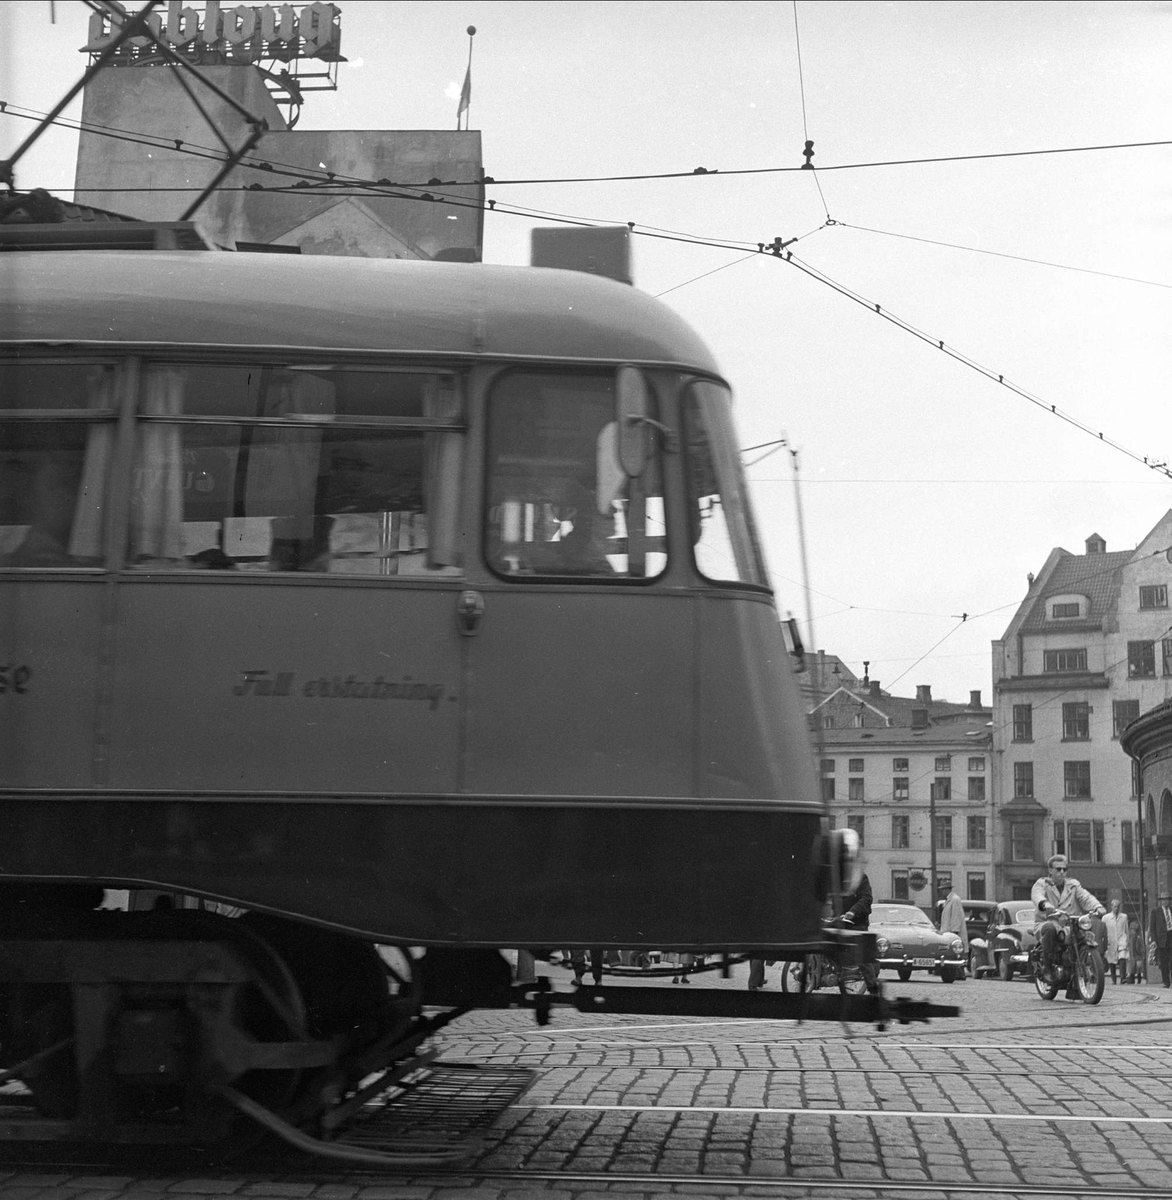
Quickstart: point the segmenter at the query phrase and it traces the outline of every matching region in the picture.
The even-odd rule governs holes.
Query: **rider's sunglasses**
[[[1057,867],[1053,868],[1053,872],[1060,872],[1065,873],[1068,869],[1065,867]]]

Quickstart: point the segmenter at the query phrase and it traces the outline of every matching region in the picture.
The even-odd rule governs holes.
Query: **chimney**
[[[913,729],[926,729],[928,726],[928,712],[926,708],[914,708],[911,713]]]
[[[918,685],[916,695],[917,703],[924,704],[929,704],[932,700],[930,685]]]
[[[1104,539],[1098,534],[1093,534],[1085,540],[1086,554],[1102,554],[1106,552],[1106,544]]]
[[[869,687],[869,693],[872,698],[881,698],[881,690],[880,681],[871,679]]]
[[[969,708],[976,710],[982,708],[981,699],[981,693],[980,689],[970,690],[970,695]]]

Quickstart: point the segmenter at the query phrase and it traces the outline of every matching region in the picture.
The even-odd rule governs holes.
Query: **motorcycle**
[[[1103,994],[1106,974],[1104,961],[1099,950],[1092,917],[1086,914],[1073,917],[1069,914],[1059,912],[1045,915],[1044,919],[1053,920],[1058,927],[1058,963],[1050,982],[1043,978],[1041,939],[1036,942],[1029,954],[1035,986],[1040,997],[1047,1001],[1055,999],[1060,989],[1065,986],[1069,998],[1077,998],[1090,1005],[1099,1004]]]
[[[866,977],[862,968],[861,946],[843,945],[843,950],[838,959],[820,954],[811,954],[799,961],[788,961],[783,964],[780,983],[782,992],[808,992],[824,988],[833,988],[846,995],[864,995],[868,989]],[[829,928],[843,928],[842,923],[838,920],[823,922]]]

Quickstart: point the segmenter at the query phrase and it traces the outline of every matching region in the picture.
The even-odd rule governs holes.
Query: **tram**
[[[263,1109],[270,1124],[320,1130],[321,1111],[427,1035],[421,1001],[458,1009],[516,999],[499,947],[647,947],[792,958],[826,948],[823,813],[791,655],[765,574],[733,431],[730,391],[706,347],[672,311],[628,285],[565,270],[199,251],[0,253],[0,821],[0,1068],[31,1090],[40,1120],[32,1134],[0,1116],[0,1137],[214,1141],[241,1109]],[[389,976],[376,946],[403,948]]]

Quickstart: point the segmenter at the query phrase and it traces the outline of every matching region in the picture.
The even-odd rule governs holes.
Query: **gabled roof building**
[[[1051,852],[1066,853],[1074,875],[1104,902],[1119,898],[1129,912],[1139,913],[1140,810],[1133,792],[1131,763],[1119,744],[1119,734],[1133,720],[1172,696],[1172,510],[1168,511],[1135,550],[1109,552],[1102,537],[1092,533],[1081,556],[1059,548],[1052,549],[1001,639],[993,643],[994,714],[993,749],[999,849],[998,898],[1026,897]]]
[[[811,727],[816,740],[822,788],[833,826],[854,828],[862,837],[865,865],[876,899],[911,900],[929,911],[940,893],[931,886],[934,871],[937,889],[955,889],[968,900],[993,898],[993,867],[990,709],[981,703],[980,691],[972,691],[968,705],[933,700],[930,685],[918,686],[916,698],[892,696],[865,675],[861,681],[841,667],[838,684],[832,668],[825,676],[831,685],[810,706]]]

